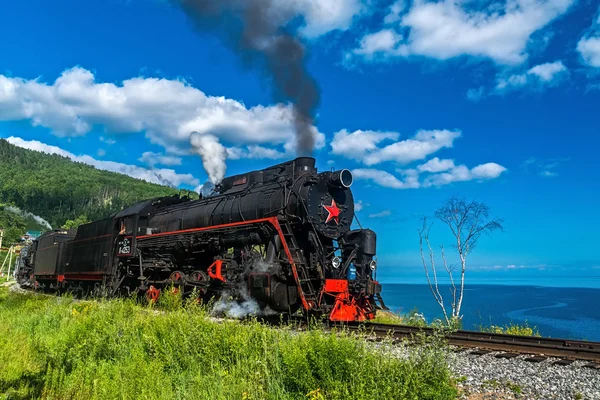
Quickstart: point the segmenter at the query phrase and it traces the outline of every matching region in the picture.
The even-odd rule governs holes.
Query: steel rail
[[[542,355],[546,357],[556,357],[571,360],[582,360],[600,362],[600,342],[593,342],[577,340],[514,335],[460,330],[444,332],[427,327],[418,327],[403,325],[392,325],[366,322],[368,323],[349,323],[337,326],[347,327],[351,330],[363,330],[367,333],[373,332],[377,337],[390,337],[394,339],[401,339],[418,337],[418,335],[432,336],[436,334],[443,336],[450,345],[468,348],[476,348],[484,350],[521,354]]]

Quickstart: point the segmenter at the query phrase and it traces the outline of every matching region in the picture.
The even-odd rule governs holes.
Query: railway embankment
[[[0,287],[0,397],[13,399],[44,398],[79,399],[304,399],[454,399],[457,391],[447,360],[450,355],[444,348],[436,347],[408,350],[403,358],[391,357],[386,351],[373,349],[368,342],[355,338],[351,333],[332,335],[321,329],[298,332],[288,328],[274,329],[256,322],[214,322],[205,308],[191,302],[183,304],[177,296],[161,296],[162,302],[157,306],[141,305],[130,299],[88,301],[9,291],[7,287]]]
[[[600,370],[586,367],[589,363],[585,361],[575,361],[566,365],[561,365],[561,359],[551,357],[540,359],[525,354],[512,357],[503,357],[501,352],[486,352],[482,354],[476,349],[467,349],[463,351],[456,351],[448,357],[448,363],[460,392],[458,398],[475,400],[492,399],[578,400],[588,399],[593,400],[600,399]],[[373,347],[387,352],[391,355],[403,359],[411,347],[403,344],[390,345],[383,343],[372,343]]]
[[[383,313],[380,321],[366,325],[370,340],[375,340],[375,348],[386,348],[390,355],[403,358],[408,347],[405,338],[414,338],[420,341],[426,336],[433,340],[443,340],[450,344],[453,354],[448,358],[450,367],[460,392],[460,398],[476,400],[487,399],[578,399],[600,399],[600,343],[575,340],[546,338],[539,335],[535,327],[510,325],[507,330],[499,327],[482,332],[468,331],[443,331],[427,326],[421,321],[401,318]],[[390,338],[387,342],[381,338]]]

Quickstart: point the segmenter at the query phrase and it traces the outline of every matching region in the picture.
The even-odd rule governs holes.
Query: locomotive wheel
[[[148,288],[146,292],[146,296],[150,303],[156,303],[158,300],[161,291],[152,285]]]
[[[179,293],[184,283],[185,279],[185,275],[183,272],[179,271],[173,271],[169,277],[169,280],[172,282],[173,286],[173,292],[175,293]]]
[[[209,277],[208,277],[207,273],[201,270],[197,270],[192,272],[189,276],[189,280],[195,283],[200,283],[203,285],[200,287],[195,286],[202,296],[206,294],[209,281]]]
[[[175,271],[173,272],[172,272],[169,278],[172,282],[178,284],[182,284],[184,280],[184,273],[180,271]]]

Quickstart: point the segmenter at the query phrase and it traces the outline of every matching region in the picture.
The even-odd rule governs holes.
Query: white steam
[[[217,302],[214,305],[211,314],[216,316],[221,315],[231,318],[240,319],[250,316],[265,316],[279,314],[269,307],[261,308],[255,299],[249,293],[245,281],[241,281],[237,286],[234,292],[224,292]],[[253,264],[252,271],[257,272],[268,272],[275,266],[261,260]]]
[[[252,271],[257,272],[271,272],[271,270],[277,266],[271,263],[268,263],[263,260],[259,260],[252,265]]]
[[[202,159],[203,166],[209,177],[210,182],[217,184],[224,178],[226,170],[227,149],[220,143],[217,137],[211,134],[194,132],[193,131],[190,137],[190,142],[194,149],[200,156]]]
[[[219,300],[215,304],[212,310],[212,315],[224,315],[230,318],[240,319],[250,315],[258,315],[260,312],[260,308],[258,304],[249,294],[244,288],[240,293],[243,299],[241,302],[237,300],[229,292],[224,292]]]
[[[20,209],[14,206],[6,206],[5,209],[12,213],[17,214],[25,218],[29,218],[33,219],[40,225],[50,230],[52,229],[51,225],[44,219],[41,217],[26,211]]]

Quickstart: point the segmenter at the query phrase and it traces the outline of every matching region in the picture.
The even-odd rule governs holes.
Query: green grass
[[[344,332],[333,334],[316,329],[303,332],[293,331],[289,328],[275,329],[257,323],[213,322],[203,307],[182,303],[178,296],[167,297],[160,308],[141,305],[130,299],[107,301],[75,302],[71,299],[9,293],[6,288],[0,288],[0,398],[11,399],[39,398],[56,399],[359,399],[453,399],[457,392],[447,365],[447,352],[442,346],[432,344],[413,348],[406,359],[395,358]]]
[[[517,384],[509,381],[507,382],[506,383],[506,387],[510,390],[516,395],[518,396],[519,395],[522,393],[522,388]]]
[[[509,325],[502,326],[498,326],[492,325],[488,327],[484,327],[480,326],[479,329],[480,331],[485,332],[503,334],[508,334],[522,336],[536,336],[541,337],[539,330],[536,326],[530,326],[526,320],[522,325],[510,323]]]
[[[403,315],[399,314],[389,311],[378,310],[376,316],[376,317],[372,322],[384,324],[389,324],[393,325],[398,324],[414,326],[423,327],[431,326],[431,324],[428,324],[421,314],[415,309],[409,313]]]

